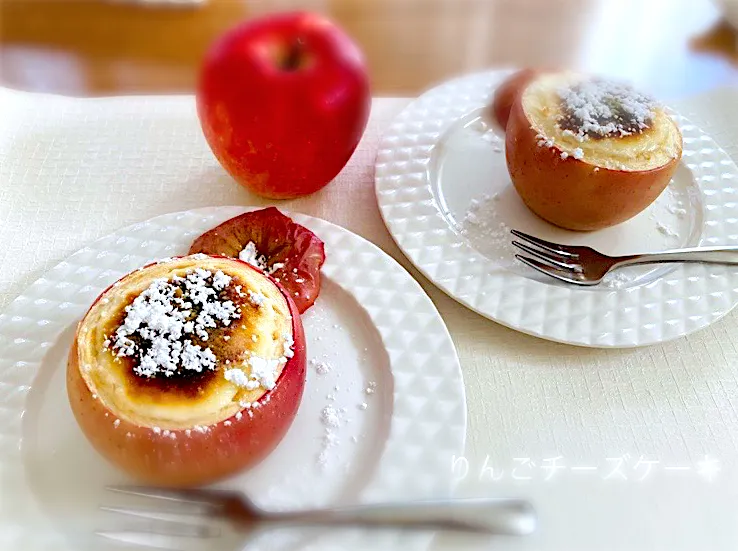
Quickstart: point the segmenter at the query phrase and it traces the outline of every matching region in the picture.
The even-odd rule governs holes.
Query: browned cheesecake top
[[[538,135],[538,145],[542,147],[558,147],[563,159],[570,157],[609,169],[635,171],[654,169],[664,165],[681,155],[682,141],[679,129],[663,107],[649,97],[624,84],[573,73],[550,73],[537,77],[524,91],[522,99],[524,112]]]
[[[192,255],[151,265],[126,276],[102,295],[82,321],[78,335],[82,374],[92,392],[118,415],[139,424],[174,429],[210,424],[229,417],[260,398],[273,387],[292,351],[292,323],[286,299],[270,279],[239,260],[201,255]]]

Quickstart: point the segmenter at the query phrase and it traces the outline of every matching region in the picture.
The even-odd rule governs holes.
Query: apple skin
[[[578,160],[570,156],[566,159],[561,159],[561,150],[556,147],[537,146],[537,132],[526,117],[521,92],[513,103],[506,131],[506,159],[509,173],[515,189],[528,208],[544,220],[562,228],[579,231],[592,231],[617,225],[637,215],[655,201],[668,185],[678,165],[679,156],[657,168],[640,171],[627,171],[597,167],[582,160]]]
[[[280,442],[293,422],[303,395],[306,378],[306,341],[301,318],[294,303],[279,283],[273,281],[286,298],[292,318],[294,355],[286,363],[273,389],[262,396],[259,407],[243,410],[239,420],[237,415],[209,427],[206,432],[178,430],[168,431],[176,436],[155,433],[151,428],[135,425],[121,418],[118,427],[113,426],[117,417],[95,398],[80,373],[76,335],[70,351],[67,366],[66,383],[69,402],[74,415],[86,438],[99,453],[114,465],[142,483],[170,487],[189,487],[212,483],[255,465],[265,458]]]
[[[320,15],[303,12],[291,12],[261,17],[238,25],[215,42],[206,55],[200,72],[196,95],[197,111],[204,135],[213,153],[225,169],[237,182],[258,195],[273,199],[286,199],[310,194],[327,185],[344,167],[355,150],[366,127],[371,105],[370,83],[363,55],[354,42],[336,25]]]
[[[504,132],[508,122],[511,109],[515,100],[522,92],[525,87],[538,73],[535,69],[527,68],[514,73],[503,82],[495,91],[492,104],[492,114],[495,120]]]

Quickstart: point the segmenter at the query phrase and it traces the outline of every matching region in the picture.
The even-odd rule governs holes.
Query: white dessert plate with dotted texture
[[[515,228],[554,242],[589,245],[609,254],[641,253],[698,245],[738,245],[738,168],[710,137],[678,114],[672,114],[684,136],[683,158],[668,188],[647,210],[623,224],[597,232],[577,233],[554,227],[532,214],[521,201],[510,181],[504,156],[504,133],[491,119],[489,108],[495,89],[511,71],[494,71],[466,76],[438,86],[411,103],[388,128],[380,145],[376,163],[376,193],[384,221],[397,244],[421,272],[445,292],[474,311],[511,328],[549,340],[591,347],[634,347],[666,341],[700,330],[726,314],[738,303],[738,271],[736,267],[700,264],[629,268],[611,274],[603,284],[593,288],[573,287],[542,276],[515,260],[509,229]]]
[[[389,256],[357,235],[325,221],[302,215],[291,217],[312,230],[325,242],[327,256],[320,298],[303,317],[308,341],[308,357],[318,363],[309,364],[306,390],[295,421],[279,447],[257,468],[218,485],[243,489],[256,503],[271,509],[297,508],[362,501],[395,500],[449,493],[451,457],[463,453],[466,419],[464,388],[456,352],[442,319],[417,282]],[[31,551],[70,551],[119,549],[114,545],[92,536],[92,529],[121,529],[130,524],[124,519],[95,511],[99,504],[121,503],[102,489],[107,484],[131,482],[97,455],[77,427],[65,396],[65,362],[76,324],[96,296],[120,276],[154,259],[185,254],[195,236],[248,209],[221,206],[164,215],[118,231],[73,254],[30,286],[0,317],[0,549]],[[261,534],[249,549],[360,549],[369,542],[377,548],[425,549],[430,539],[429,535],[385,534],[368,539],[357,532],[291,532]],[[327,446],[321,412],[329,404],[339,411],[340,427],[334,430],[333,445]],[[195,550],[224,549],[222,541],[214,540],[211,546],[199,540]]]

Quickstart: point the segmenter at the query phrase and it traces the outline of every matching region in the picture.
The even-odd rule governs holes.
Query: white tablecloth
[[[406,266],[421,281],[445,319],[459,352],[467,388],[469,423],[466,454],[448,474],[460,478],[459,493],[469,495],[512,494],[531,497],[540,511],[541,529],[527,540],[495,541],[493,549],[600,550],[731,550],[738,549],[738,314],[733,313],[704,331],[671,343],[635,350],[589,350],[546,342],[504,328],[461,307],[413,270],[394,244],[381,221],[373,191],[373,167],[376,145],[383,129],[409,100],[375,99],[371,120],[361,146],[336,181],[314,196],[284,203],[283,207],[331,220],[374,242]],[[191,97],[74,99],[0,91],[0,310],[43,272],[88,242],[124,226],[167,212],[207,206],[263,204],[236,184],[220,169],[201,136]],[[733,157],[738,160],[738,89],[726,89],[673,105],[712,135]],[[437,548],[479,549],[478,542],[444,541]],[[710,483],[710,466],[720,468]]]

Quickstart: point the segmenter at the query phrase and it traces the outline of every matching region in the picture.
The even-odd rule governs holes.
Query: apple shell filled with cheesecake
[[[506,161],[513,185],[526,205],[541,218],[563,228],[582,231],[602,229],[628,220],[647,208],[667,187],[682,155],[682,136],[677,125],[663,107],[650,98],[627,85],[581,74],[565,72],[539,73],[525,82],[512,104],[506,126]]]
[[[68,397],[77,422],[95,449],[117,466],[143,482],[169,486],[191,486],[215,481],[259,462],[277,446],[291,425],[302,397],[306,374],[305,335],[295,303],[277,282],[257,268],[237,259],[196,254],[148,265],[123,277],[99,296],[79,324],[69,356],[67,371]]]

